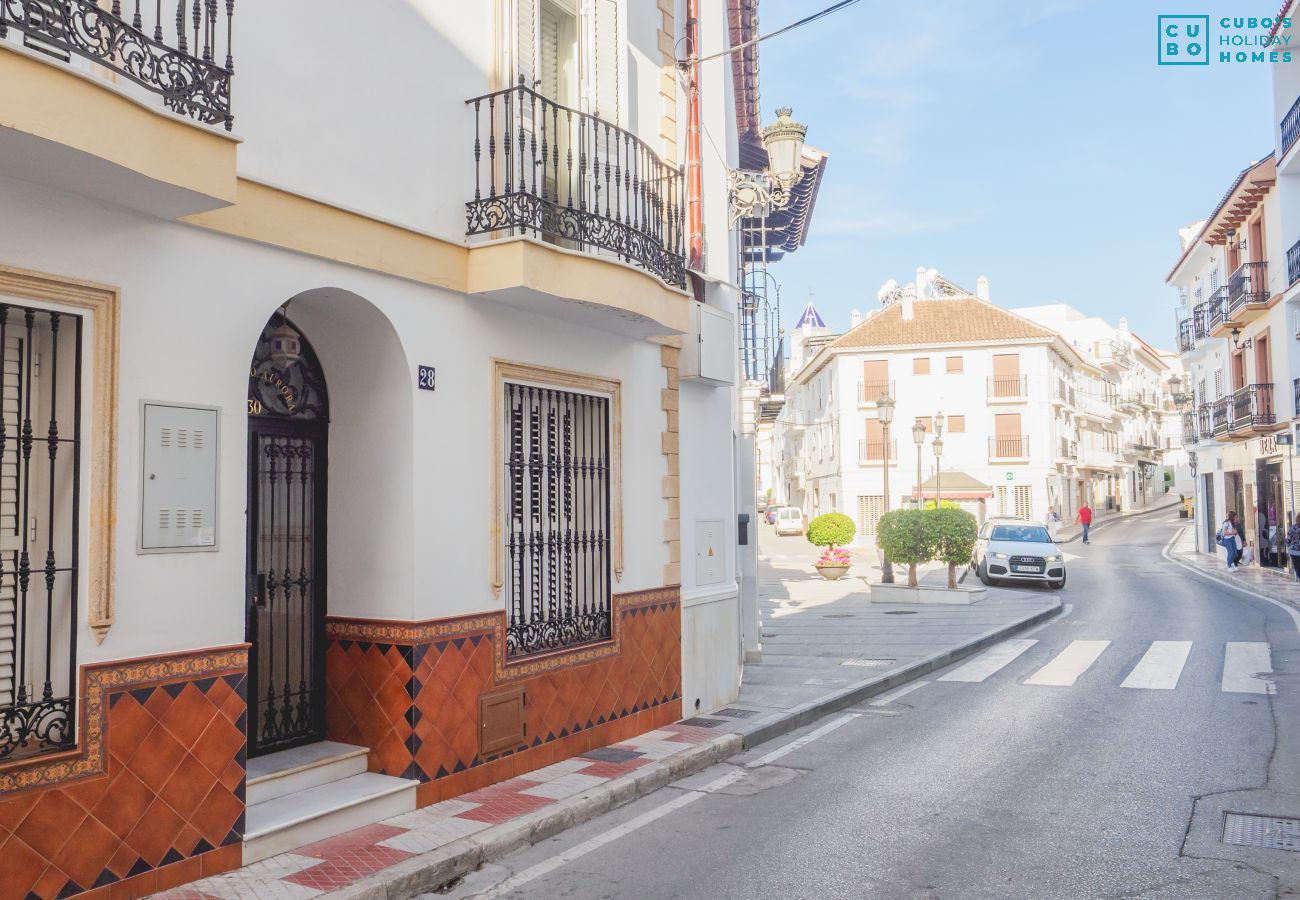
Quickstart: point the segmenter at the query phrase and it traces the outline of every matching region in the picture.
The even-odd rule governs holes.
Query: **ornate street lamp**
[[[894,414],[895,402],[886,390],[877,400],[877,415],[882,427],[884,446],[882,470],[885,512],[890,510],[889,472],[890,460],[890,427]],[[894,584],[892,565],[886,553],[882,547],[882,584]],[[879,527],[877,523],[877,535]]]
[[[792,108],[784,107],[777,110],[777,120],[762,130],[763,144],[768,156],[768,168],[765,172],[730,171],[728,175],[731,210],[730,225],[734,226],[739,220],[786,208],[792,199],[792,189],[802,176],[801,160],[807,127],[791,118]]]
[[[926,431],[924,425],[918,420],[911,429],[916,448],[917,465],[916,470],[916,487],[917,509],[923,509],[922,470],[922,448]]]

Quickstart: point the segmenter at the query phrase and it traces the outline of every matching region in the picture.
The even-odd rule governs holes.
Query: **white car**
[[[802,535],[804,531],[804,519],[802,511],[796,507],[787,506],[780,508],[777,512],[774,524],[776,535]]]
[[[1066,581],[1066,570],[1063,552],[1052,540],[1048,531],[1044,526],[1019,519],[991,519],[982,526],[974,550],[972,565],[981,582],[986,585],[993,585],[1002,580],[1013,582],[1019,581],[1044,582],[1054,589],[1064,588]]]

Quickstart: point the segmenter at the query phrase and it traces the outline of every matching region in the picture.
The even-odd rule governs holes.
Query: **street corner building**
[[[735,494],[737,244],[728,225],[725,162],[702,159],[698,193],[688,190],[686,95],[673,54],[687,32],[686,2],[493,0],[462,6],[387,0],[356,4],[36,2],[0,0],[0,899],[146,895],[496,782],[732,701],[739,687],[741,656]],[[701,63],[700,79],[717,87],[697,109],[702,126],[735,157],[742,127],[757,118],[756,74],[723,56]],[[753,4],[695,0],[700,42],[723,49]]]

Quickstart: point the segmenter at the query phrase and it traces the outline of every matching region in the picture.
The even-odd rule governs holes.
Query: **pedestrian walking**
[[[1090,527],[1093,517],[1093,512],[1091,507],[1085,500],[1079,509],[1076,519],[1076,523],[1082,525],[1082,544],[1090,544],[1089,535]]]
[[[1290,557],[1292,570],[1297,580],[1300,581],[1300,521],[1292,523],[1288,529],[1287,536],[1287,552]]]
[[[1050,507],[1044,517],[1043,523],[1047,530],[1052,541],[1056,542],[1058,538],[1058,531],[1062,520],[1060,515],[1055,511],[1054,507]]]
[[[1271,555],[1272,543],[1270,539],[1269,520],[1266,508],[1262,505],[1257,505],[1257,527],[1259,550],[1259,565],[1264,566],[1271,566],[1276,564]]]
[[[1216,540],[1225,548],[1226,566],[1228,572],[1235,572],[1242,548],[1242,542],[1236,512],[1230,511],[1216,534]]]

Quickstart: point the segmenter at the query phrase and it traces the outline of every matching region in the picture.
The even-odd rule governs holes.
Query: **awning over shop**
[[[921,491],[924,498],[933,499],[937,490],[942,490],[942,499],[955,500],[969,500],[989,498],[993,496],[992,487],[963,472],[957,471],[941,472],[940,477],[932,476],[922,483]],[[914,500],[917,492],[914,486],[913,493]]]

